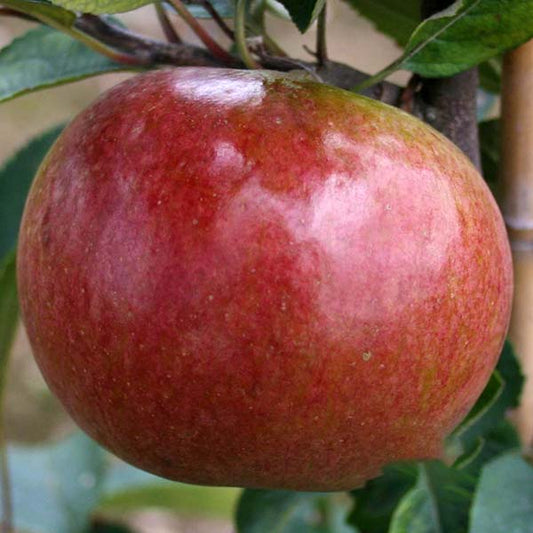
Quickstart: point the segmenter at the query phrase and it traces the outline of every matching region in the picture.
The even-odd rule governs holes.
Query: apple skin
[[[132,464],[170,479],[201,484],[328,491],[356,488],[391,461],[440,457],[443,440],[476,401],[497,361],[509,321],[513,270],[505,229],[498,208],[477,171],[455,146],[422,122],[394,108],[331,87],[270,72],[183,68],[146,73],[113,88],[77,117],[59,139],[43,163],[28,198],[20,234],[18,273],[21,308],[35,357],[49,385],[79,425],[105,447]]]

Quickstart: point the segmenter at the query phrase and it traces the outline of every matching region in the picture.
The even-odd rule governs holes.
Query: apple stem
[[[513,253],[515,280],[515,291],[509,335],[522,362],[523,371],[528,378],[522,396],[522,404],[518,413],[518,424],[524,444],[533,447],[533,316],[531,312],[531,303],[533,296],[533,101],[531,97],[533,93],[533,39],[525,44],[505,54],[503,65],[502,82],[501,177],[503,188],[503,204],[502,209],[507,226]]]
[[[171,5],[175,8],[178,13],[208,49],[214,57],[221,60],[229,65],[235,65],[235,58],[217,43],[201,25],[196,18],[192,16],[181,0],[168,0]]]
[[[234,19],[235,36],[235,40],[238,53],[245,65],[250,69],[257,69],[261,67],[253,58],[248,47],[246,40],[245,20],[246,18],[246,0],[237,0],[236,3]]]
[[[163,6],[161,1],[157,1],[154,5],[156,10],[157,17],[167,41],[171,43],[176,43],[180,44],[183,42],[170,20],[164,7]]]

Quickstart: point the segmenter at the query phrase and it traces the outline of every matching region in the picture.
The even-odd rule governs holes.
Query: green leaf
[[[33,16],[46,23],[57,24],[66,27],[71,27],[75,21],[76,17],[76,14],[60,7],[56,6],[45,0],[3,0],[1,5],[13,8],[25,14]]]
[[[427,77],[449,76],[465,70],[524,42],[533,37],[533,0],[457,0],[448,8],[427,19],[418,26],[410,38],[401,61],[402,67]]]
[[[103,14],[110,14],[129,11],[136,9],[144,5],[151,3],[154,0],[52,0],[52,3],[70,10],[84,13]]]
[[[437,460],[419,464],[419,473],[416,486],[403,497],[393,515],[389,533],[466,533],[468,524],[468,512],[472,497],[474,485],[473,478],[458,470],[446,466]]]
[[[13,506],[13,514],[17,531],[33,531],[41,533],[81,533],[86,531],[89,514],[97,503],[105,468],[105,452],[92,441],[82,434],[76,434],[72,437],[53,446],[33,447],[12,447],[7,450],[11,475]]]
[[[92,514],[102,511],[121,512],[150,507],[156,507],[191,515],[201,515],[227,519],[231,518],[240,490],[232,488],[203,487],[172,482],[147,473],[127,464],[112,456],[81,432],[77,432],[72,436],[56,444],[35,447],[11,446],[8,451],[9,466],[11,471],[15,524],[17,530],[44,533],[86,533]]]
[[[489,432],[483,437],[478,439],[478,446],[472,448],[470,454],[465,454],[457,460],[454,466],[477,478],[485,464],[492,460],[503,453],[520,448],[520,439],[515,427],[508,422],[504,420],[495,428]]]
[[[315,20],[323,8],[326,0],[280,0],[280,2],[288,11],[293,21],[303,34]]]
[[[381,476],[367,482],[363,488],[352,491],[351,494],[355,500],[354,509],[347,520],[365,533],[381,533],[387,531],[395,508],[406,492],[412,488],[416,482],[418,471],[417,463],[399,463],[385,467]]]
[[[483,469],[471,510],[471,524],[469,533],[528,533],[532,532],[533,516],[533,466],[517,453],[505,455],[494,460]]]
[[[16,153],[4,166],[0,171],[0,257],[15,247],[21,216],[28,191],[35,174],[41,162],[57,137],[62,130],[62,126],[52,129],[31,141],[28,145]]]
[[[234,3],[230,0],[211,0],[211,4],[222,18],[233,18],[234,14]],[[193,4],[188,6],[188,9],[195,18],[211,18],[211,16],[201,5],[197,5]],[[170,5],[170,9],[173,9]]]
[[[115,460],[110,464],[103,487],[98,509],[125,512],[144,507],[153,507],[162,508],[183,514],[208,516],[216,518],[231,519],[241,490],[236,488],[205,487],[179,483],[163,479],[133,467],[119,460]]]
[[[64,34],[51,28],[43,26],[31,30],[15,40],[0,51],[0,102],[35,90],[66,83],[107,72],[125,70],[125,66],[114,62],[107,58],[93,51],[83,44]]]
[[[451,442],[458,441],[467,454],[473,447],[477,445],[477,439],[484,436],[502,422],[508,410],[518,406],[524,378],[510,342],[505,342],[496,370],[484,391],[469,414],[453,433],[450,438]],[[498,394],[495,378],[497,374],[503,385]]]
[[[501,87],[502,63],[501,57],[494,57],[479,65],[479,70],[480,84],[482,88],[489,92],[496,94],[500,93]]]
[[[5,375],[11,347],[16,330],[18,319],[18,307],[16,277],[16,262],[14,253],[8,253],[0,263],[0,397],[1,397],[5,382]]]
[[[405,46],[420,20],[420,0],[344,0],[349,4],[363,16],[373,22],[378,30],[392,38],[401,46]]]
[[[238,505],[236,517],[236,524],[238,533],[344,533],[354,533],[354,529],[346,523],[346,517],[349,506],[349,500],[344,493],[310,493],[290,491],[281,491],[249,489],[244,491]]]

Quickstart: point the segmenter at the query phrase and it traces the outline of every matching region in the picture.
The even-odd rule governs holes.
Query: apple
[[[28,198],[20,233],[18,280],[23,317],[36,359],[50,387],[82,429],[116,455],[137,466],[164,477],[189,483],[322,491],[351,489],[378,475],[383,466],[391,461],[440,457],[444,439],[474,404],[495,366],[508,325],[512,285],[510,250],[500,212],[478,172],[454,145],[422,122],[396,109],[333,87],[272,72],[184,68],[144,73],[106,92],[67,127],[41,166]]]

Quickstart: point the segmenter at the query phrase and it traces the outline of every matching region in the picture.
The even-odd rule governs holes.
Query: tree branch
[[[415,98],[414,113],[440,131],[462,149],[479,170],[481,166],[480,149],[476,112],[476,99],[478,83],[477,67],[451,77],[445,78],[421,78],[421,89]],[[453,0],[423,0],[422,5],[422,17],[425,18],[444,9],[453,3]]]

